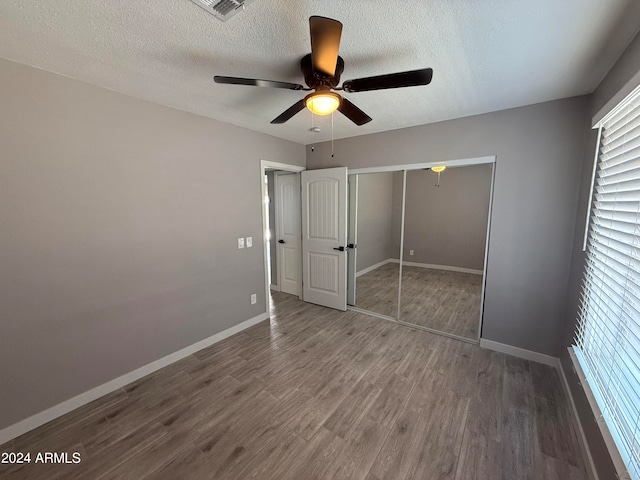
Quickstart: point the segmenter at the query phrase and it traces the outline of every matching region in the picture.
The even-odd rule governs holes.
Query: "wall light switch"
[[[257,297],[255,293],[253,295],[252,293],[250,299],[252,306],[254,303],[255,305],[257,301]]]
[[[252,237],[246,237],[246,247],[248,248],[252,247]]]
[[[240,237],[242,238],[238,238],[238,249],[243,249],[245,246],[244,242],[244,238]]]
[[[410,250],[409,254],[411,255],[409,256],[413,256],[414,254],[414,250]]]

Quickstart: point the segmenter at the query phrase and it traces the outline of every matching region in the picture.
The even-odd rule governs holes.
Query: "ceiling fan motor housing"
[[[341,75],[344,70],[344,60],[338,55],[334,76],[328,76],[320,72],[314,70],[312,64],[312,58],[311,54],[308,54],[301,59],[301,70],[304,76],[306,85],[310,88],[315,89],[322,87],[334,89],[339,85]]]

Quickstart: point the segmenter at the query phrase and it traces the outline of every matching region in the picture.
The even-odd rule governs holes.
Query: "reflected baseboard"
[[[462,267],[442,265],[413,262],[403,261],[403,266],[408,266],[424,268],[434,269],[464,273],[479,275],[483,275],[483,270],[471,269]],[[388,263],[389,262],[394,263],[400,263],[399,259],[389,259]]]
[[[363,275],[383,266],[389,263],[399,263],[399,261],[394,259],[386,259],[357,272],[356,273],[356,278],[357,278]]]
[[[347,305],[347,309],[351,311],[353,311],[371,316],[382,319],[390,321],[396,323],[398,323],[396,318],[381,314],[371,311],[359,308],[352,305]]]
[[[397,323],[404,326],[424,331],[446,337],[451,338],[476,345],[479,345],[479,340],[465,337],[439,330],[408,322],[402,321],[398,321]]]
[[[433,269],[458,272],[479,275],[483,275],[483,270],[471,269],[463,267],[443,265],[404,261],[402,265],[408,266]],[[389,258],[356,272],[356,278],[361,276],[385,265],[391,263],[399,264],[401,260]]]

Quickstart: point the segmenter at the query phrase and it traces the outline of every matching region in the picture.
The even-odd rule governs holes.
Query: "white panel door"
[[[346,283],[347,261],[346,243],[347,237],[347,167],[302,171],[302,177],[303,291],[303,300],[309,302],[341,310],[346,310]]]
[[[299,177],[297,173],[279,173],[275,173],[276,231],[278,270],[278,283],[281,292],[287,293],[299,296],[301,287],[301,223],[300,200],[300,190]]]

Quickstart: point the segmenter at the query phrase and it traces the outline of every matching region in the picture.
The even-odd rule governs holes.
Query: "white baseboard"
[[[559,363],[558,368],[562,382],[563,387],[565,394],[569,400],[578,429],[579,442],[582,455],[585,465],[586,472],[590,480],[599,480],[599,478],[592,455],[588,447],[588,443],[586,437],[574,399],[569,386],[568,381],[561,363]]]
[[[481,338],[480,341],[480,347],[517,357],[543,364],[558,368],[559,366],[559,358],[540,353],[505,344]]]
[[[483,270],[471,269],[462,267],[442,265],[413,262],[403,261],[403,266],[408,266],[417,267],[450,271],[472,274],[479,275],[483,275]],[[395,263],[399,263],[399,260],[391,260]]]
[[[356,273],[356,278],[359,277],[376,269],[394,261],[393,259],[387,259],[382,261],[368,267],[357,272]]]
[[[269,314],[265,312],[207,338],[141,367],[65,401],[5,428],[0,431],[0,445],[5,443],[23,434],[103,396],[127,385],[132,382],[180,360],[198,351],[210,346],[269,318]]]

